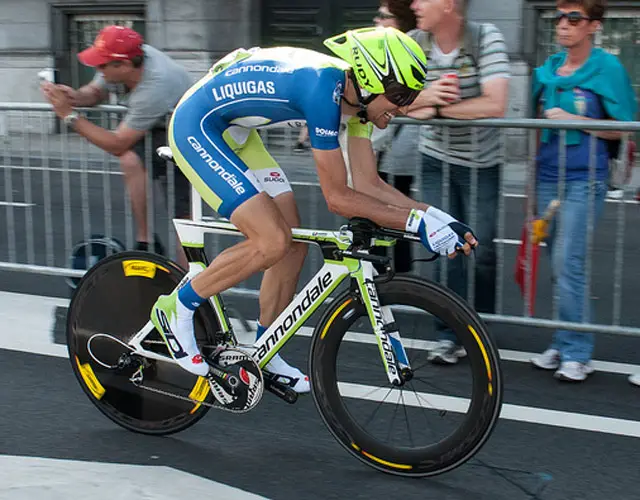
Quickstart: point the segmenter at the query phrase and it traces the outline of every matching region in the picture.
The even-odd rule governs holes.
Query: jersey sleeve
[[[315,149],[326,150],[338,149],[340,145],[338,140],[341,118],[341,100],[344,88],[345,78],[345,71],[338,68],[328,67],[310,72],[305,75],[308,79],[304,88],[305,98],[302,103],[303,113],[306,119],[311,147]]]

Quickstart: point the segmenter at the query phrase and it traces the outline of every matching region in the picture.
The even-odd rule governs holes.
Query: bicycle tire
[[[473,375],[472,396],[463,424],[445,439],[418,449],[390,446],[376,439],[354,420],[346,407],[338,386],[336,365],[339,348],[348,329],[359,318],[368,316],[358,292],[348,291],[341,295],[324,314],[315,329],[310,349],[309,366],[312,393],[315,404],[326,426],[336,439],[349,453],[368,465],[383,472],[403,476],[426,477],[444,473],[461,465],[475,454],[488,439],[496,425],[501,409],[503,384],[498,351],[481,319],[460,297],[437,283],[413,277],[397,277],[390,281],[377,285],[381,306],[396,304],[416,307],[435,314],[457,333],[467,352]]]
[[[181,431],[193,425],[207,413],[210,407],[150,392],[135,386],[128,378],[133,372],[117,372],[101,366],[88,354],[87,341],[94,333],[107,333],[126,343],[148,321],[151,307],[159,295],[170,293],[184,276],[185,271],[175,263],[159,255],[137,251],[126,251],[104,258],[88,271],[79,282],[69,306],[67,318],[67,343],[70,361],[78,382],[93,404],[110,420],[133,432],[154,435],[167,435]],[[149,359],[151,369],[145,369],[145,382],[167,391],[196,396],[199,401],[214,402],[206,380],[188,373],[177,365]],[[219,328],[215,314],[209,303],[203,303],[194,316],[196,337],[201,349],[214,346]],[[155,330],[147,338],[155,342],[149,348],[168,355],[168,350]],[[111,346],[101,348],[103,355],[117,357],[113,341]]]

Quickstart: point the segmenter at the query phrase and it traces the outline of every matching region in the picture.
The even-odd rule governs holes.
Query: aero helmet
[[[418,43],[407,35],[394,28],[371,27],[352,30],[325,40],[324,44],[339,57],[349,63],[352,67],[360,87],[371,94],[387,94],[388,99],[396,94],[396,100],[403,94],[405,100],[410,99],[409,103],[396,103],[402,105],[409,104],[424,87],[427,73],[427,58]]]

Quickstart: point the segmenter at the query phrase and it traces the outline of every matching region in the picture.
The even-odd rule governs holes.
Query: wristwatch
[[[75,111],[73,111],[63,118],[63,122],[68,126],[73,127],[75,124],[80,115]]]

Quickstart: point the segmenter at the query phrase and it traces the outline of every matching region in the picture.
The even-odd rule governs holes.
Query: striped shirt
[[[478,62],[474,65],[473,46],[468,26],[463,45],[452,60],[439,52],[431,35],[420,30],[413,30],[407,34],[417,40],[425,51],[428,61],[427,86],[446,73],[453,72],[457,73],[460,85],[462,99],[478,98],[482,92],[482,85],[495,78],[510,78],[509,61],[503,35],[493,24],[479,24],[479,34],[476,42]],[[420,137],[420,149],[422,153],[440,160],[446,159],[453,164],[466,166],[487,167],[495,165],[501,161],[501,131],[488,128],[476,128],[476,134],[474,139],[471,127],[448,127],[448,138],[444,127],[430,126],[422,126]]]

